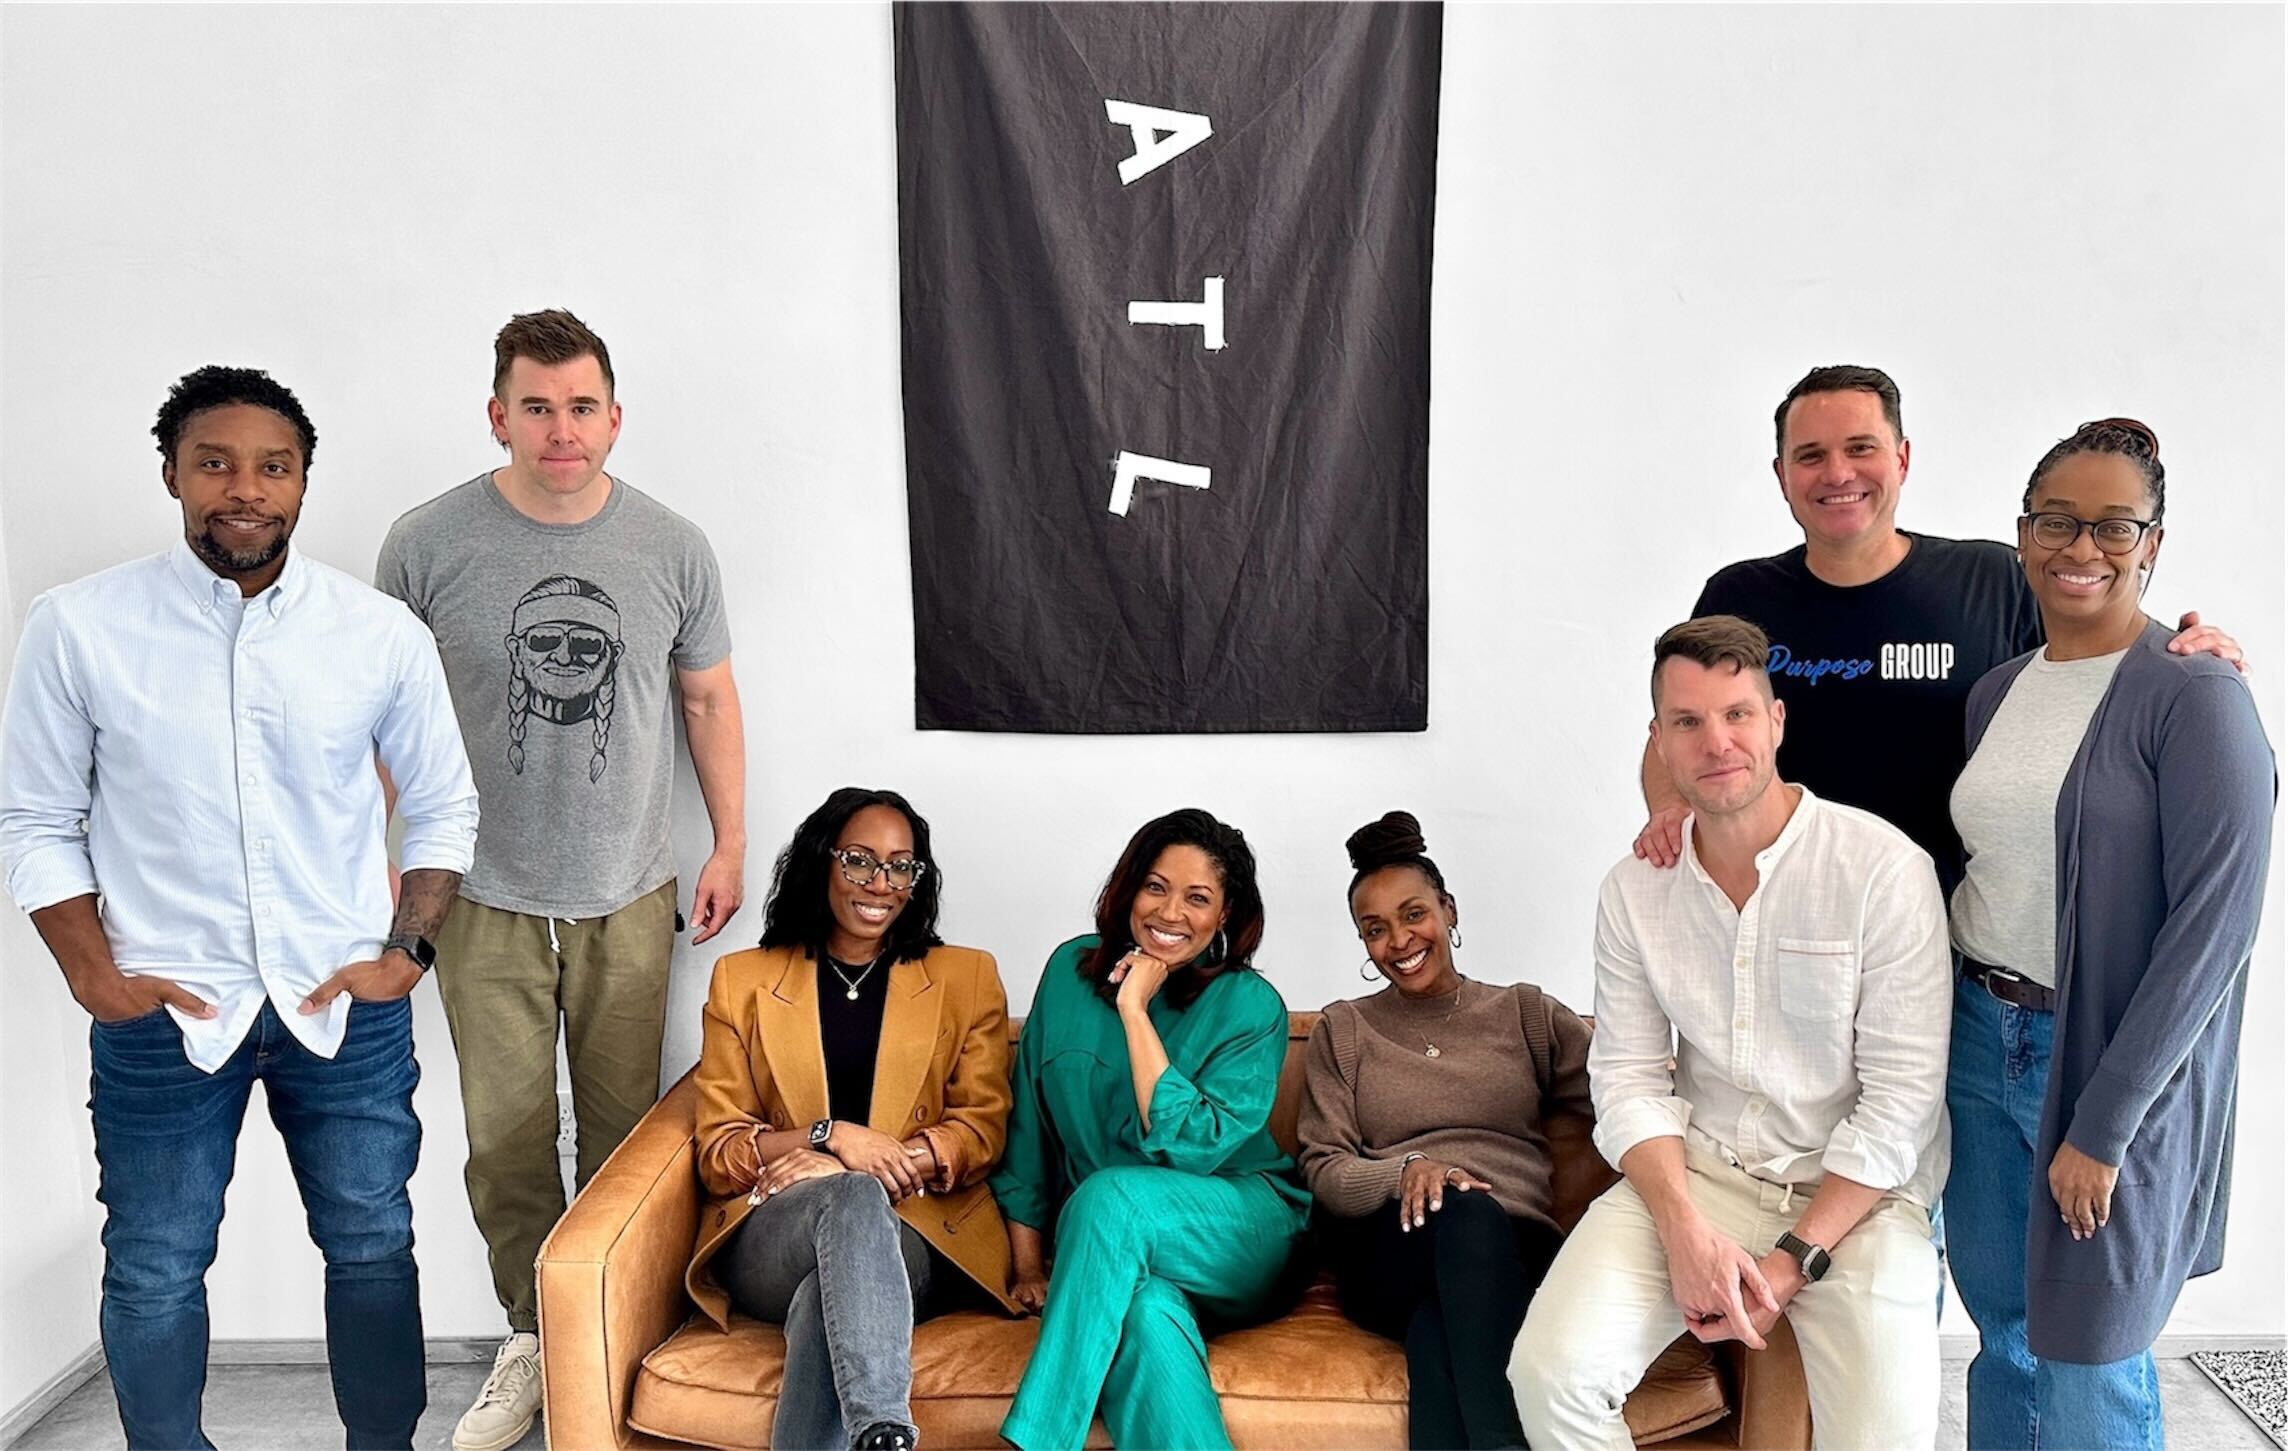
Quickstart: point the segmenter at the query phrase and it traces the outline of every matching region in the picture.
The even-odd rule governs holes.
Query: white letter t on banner
[[[1206,115],[1159,108],[1107,98],[1105,104],[1108,121],[1130,127],[1136,153],[1118,163],[1118,176],[1124,187],[1212,136],[1212,127]]]
[[[1155,324],[1175,326],[1196,325],[1203,327],[1203,347],[1210,351],[1222,350],[1226,343],[1223,321],[1224,278],[1210,276],[1203,280],[1203,301],[1197,303],[1166,301],[1132,301],[1128,303],[1127,317],[1130,324]]]

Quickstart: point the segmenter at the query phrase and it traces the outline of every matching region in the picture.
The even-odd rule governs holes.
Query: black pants
[[[1486,1193],[1449,1191],[1423,1227],[1402,1233],[1395,1201],[1360,1220],[1319,1213],[1317,1226],[1323,1253],[1335,1272],[1344,1314],[1363,1327],[1404,1343],[1410,1380],[1410,1447],[1418,1448],[1522,1447],[1526,1443],[1507,1372],[1511,1350],[1528,1308],[1562,1242],[1555,1230],[1534,1220],[1510,1217]]]

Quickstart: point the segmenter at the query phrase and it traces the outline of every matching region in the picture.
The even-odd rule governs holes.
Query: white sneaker
[[[537,1335],[520,1331],[506,1337],[496,1355],[494,1365],[473,1405],[458,1421],[452,1440],[453,1451],[503,1451],[524,1437],[543,1403]]]

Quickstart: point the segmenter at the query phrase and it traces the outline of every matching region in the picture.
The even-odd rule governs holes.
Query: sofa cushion
[[[1340,1315],[1330,1282],[1323,1277],[1292,1312],[1270,1323],[1219,1335],[1210,1340],[1209,1369],[1236,1447],[1295,1448],[1332,1445],[1401,1447],[1405,1444],[1407,1379],[1401,1347],[1357,1328]],[[637,1375],[629,1423],[650,1434],[735,1451],[766,1448],[783,1366],[784,1340],[777,1327],[736,1316],[727,1333],[698,1316],[645,1358]],[[998,1431],[1037,1335],[1038,1321],[959,1311],[925,1322],[914,1331],[913,1409],[923,1444],[933,1448],[1000,1448]],[[1665,1352],[1627,1402],[1624,1416],[1639,1445],[1676,1437],[1722,1419],[1727,1412],[1721,1380],[1706,1348],[1686,1338]],[[1089,1447],[1111,1445],[1099,1421],[1090,1428]]]
[[[1687,1335],[1672,1343],[1651,1366],[1624,1403],[1624,1417],[1635,1444],[1643,1446],[1671,1440],[1720,1421],[1728,1412],[1722,1380],[1708,1347]]]

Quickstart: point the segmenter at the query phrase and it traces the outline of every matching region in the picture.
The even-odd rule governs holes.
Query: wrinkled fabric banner
[[[1400,731],[1426,728],[1429,314],[1441,13],[1435,4],[898,4],[894,11],[904,407],[919,728],[1025,732]]]

